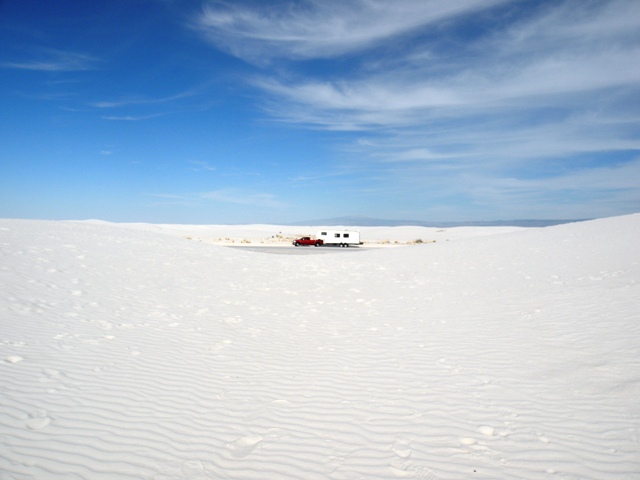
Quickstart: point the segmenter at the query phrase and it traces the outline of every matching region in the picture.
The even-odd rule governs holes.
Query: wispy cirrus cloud
[[[475,172],[459,177],[459,182],[454,188],[458,193],[470,195],[481,208],[491,205],[501,205],[506,214],[514,209],[531,218],[539,217],[546,212],[552,211],[556,213],[556,218],[585,218],[585,212],[591,212],[587,216],[591,218],[610,215],[610,211],[626,211],[630,214],[629,205],[640,205],[640,159],[636,158],[630,162],[564,171],[541,178],[522,178],[504,175],[492,176],[485,173]]]
[[[159,117],[164,115],[162,112],[157,114],[139,115],[109,115],[100,117],[104,120],[114,121],[135,122],[143,121]]]
[[[251,192],[233,188],[225,188],[201,194],[201,198],[223,203],[230,203],[240,205],[273,208],[285,208],[287,204],[279,200],[275,195],[268,193]]]
[[[170,103],[197,95],[199,93],[194,90],[188,90],[186,91],[177,93],[177,94],[161,97],[134,96],[124,97],[116,100],[102,101],[98,101],[90,103],[90,106],[102,109],[109,109],[132,106],[145,105],[154,105]]]
[[[471,41],[459,42],[457,51],[451,52],[434,40],[427,46],[418,41],[391,57],[382,53],[373,66],[369,60],[329,80],[309,74],[265,75],[252,81],[254,86],[269,95],[264,110],[278,121],[319,129],[357,132],[358,141],[343,148],[361,159],[395,163],[395,174],[411,181],[416,172],[399,164],[410,162],[455,172],[470,166],[483,165],[493,171],[527,169],[531,161],[551,161],[559,164],[578,155],[600,154],[603,161],[619,152],[640,150],[640,141],[634,126],[639,119],[635,101],[640,91],[640,15],[631,0],[608,2],[555,2],[518,16],[501,28],[491,28]]]
[[[166,194],[150,193],[145,195],[149,196],[163,199],[174,200],[183,200],[185,201],[189,199],[189,196],[177,194]]]
[[[190,102],[188,100],[200,95],[201,91],[197,89],[188,89],[188,90],[165,96],[156,96],[136,95],[124,96],[118,99],[90,102],[88,106],[99,110],[113,113],[100,117],[105,120],[118,121],[129,121],[134,122],[147,120],[171,114],[171,113],[189,111],[199,111],[208,108],[208,104],[194,100]]]
[[[218,170],[215,166],[211,166],[208,162],[200,161],[189,161],[188,163],[192,165],[191,170],[196,171],[204,171],[213,172]]]
[[[610,96],[610,89],[638,89],[640,80],[640,37],[640,19],[626,8],[618,10],[592,8],[583,10],[580,23],[572,23],[568,17],[573,12],[564,6],[560,10],[523,20],[505,31],[491,34],[475,43],[459,47],[467,50],[464,62],[455,66],[448,65],[435,72],[434,63],[448,63],[449,59],[431,58],[426,64],[408,60],[399,68],[397,58],[390,60],[394,68],[386,68],[379,64],[375,72],[360,72],[330,81],[312,77],[292,78],[263,77],[254,81],[255,85],[277,99],[268,106],[268,113],[281,120],[338,130],[355,130],[418,124],[426,118],[468,118],[480,112],[538,109],[545,107],[573,109],[585,104],[585,96],[601,93]],[[607,24],[620,26],[615,30],[596,29],[597,20],[603,14]],[[617,2],[626,6],[633,2]]]
[[[470,204],[489,205],[488,197],[511,199],[525,211],[530,199],[548,208],[564,194],[577,199],[571,186],[580,181],[584,187],[579,204],[609,189],[610,199],[629,199],[633,188],[626,176],[635,173],[640,143],[637,130],[640,81],[640,13],[634,0],[583,1],[561,0],[556,2],[404,0],[389,3],[382,0],[304,0],[293,4],[278,2],[252,4],[251,8],[233,2],[221,1],[209,2],[194,24],[213,45],[263,69],[248,82],[262,94],[264,112],[275,121],[312,129],[344,132],[342,167],[380,172],[368,187],[402,191],[406,188],[429,189],[437,198],[458,195]],[[596,179],[609,178],[606,185]]]
[[[313,58],[329,58],[372,47],[392,37],[398,36],[446,19],[487,9],[507,0],[459,0],[455,2],[444,2],[437,0],[397,0],[393,2],[382,0],[304,0],[296,3],[275,2],[263,3],[249,7],[236,2],[217,1],[207,4],[194,23],[194,27],[215,44],[246,60],[260,62],[270,58],[308,59]]]
[[[0,62],[1,68],[38,71],[47,72],[65,72],[91,70],[97,68],[100,63],[99,59],[93,56],[76,52],[50,48],[36,48],[30,54],[30,58],[11,61]]]

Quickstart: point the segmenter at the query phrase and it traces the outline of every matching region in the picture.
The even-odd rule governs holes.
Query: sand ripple
[[[622,233],[640,223],[635,218],[620,234],[604,236],[603,225],[535,230],[474,241],[361,252],[357,255],[283,256],[229,249],[105,225],[62,223],[4,221],[2,282],[10,286],[1,292],[0,374],[3,400],[0,409],[0,477],[62,479],[380,479],[541,478],[628,479],[639,475],[640,322],[637,295],[640,276],[635,235]],[[581,243],[567,242],[578,232]]]

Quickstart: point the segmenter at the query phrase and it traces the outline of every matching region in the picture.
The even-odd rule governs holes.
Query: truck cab
[[[322,239],[314,239],[310,237],[302,237],[298,239],[297,239],[292,242],[293,245],[297,247],[302,245],[307,246],[308,246],[312,245],[317,247],[322,246],[324,242],[323,241]]]

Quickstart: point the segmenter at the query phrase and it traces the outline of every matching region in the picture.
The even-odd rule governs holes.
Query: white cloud
[[[189,198],[183,195],[171,194],[148,194],[146,195],[150,196],[167,199],[176,200],[186,200]]]
[[[149,115],[140,115],[136,116],[132,115],[125,115],[119,116],[115,115],[107,116],[100,117],[105,120],[116,121],[129,121],[134,122],[147,120],[158,117],[164,114],[151,114]]]
[[[192,170],[195,171],[208,171],[212,172],[217,170],[217,168],[203,161],[189,161],[190,164],[193,165]]]
[[[328,58],[364,49],[380,43],[391,37],[402,35],[435,22],[489,8],[506,0],[458,0],[454,2],[434,0],[396,0],[392,2],[384,0],[304,0],[295,3],[263,2],[258,8],[255,4],[250,8],[233,2],[219,1],[207,5],[194,24],[209,39],[217,45],[227,49],[237,56],[252,61],[261,61],[273,57],[298,59],[313,58]]]
[[[533,158],[563,157],[582,152],[600,152],[638,149],[640,142],[630,126],[638,119],[632,112],[633,98],[640,94],[640,17],[630,0],[589,4],[570,2],[552,4],[537,14],[524,16],[512,26],[460,47],[468,54],[455,61],[430,54],[424,62],[418,62],[412,51],[407,52],[406,61],[381,57],[375,71],[363,71],[331,81],[310,77],[287,77],[261,78],[254,83],[274,100],[266,104],[266,110],[274,119],[321,129],[368,132],[375,140],[376,148],[359,145],[360,153],[393,161],[409,160],[431,162],[435,159],[470,161],[527,161]],[[383,68],[386,60],[391,67]]]
[[[258,58],[290,60],[286,69],[271,69],[251,83],[266,95],[265,112],[275,120],[317,129],[358,132],[360,137],[343,146],[346,160],[354,170],[383,172],[384,180],[372,179],[372,189],[383,185],[404,195],[403,188],[429,190],[422,198],[466,196],[481,206],[506,202],[523,212],[533,200],[550,212],[562,193],[570,192],[572,183],[583,189],[579,203],[602,209],[595,199],[602,191],[611,190],[611,202],[633,201],[631,191],[639,186],[626,176],[638,176],[637,163],[629,160],[630,151],[639,151],[637,100],[640,90],[640,11],[635,0],[534,2],[481,2],[344,0],[308,1],[286,8],[261,7],[253,11],[228,3],[217,2],[203,12],[199,25],[215,44],[246,60],[259,63]],[[473,12],[485,15],[476,33],[465,30]],[[321,69],[307,68],[309,59],[322,59]],[[330,63],[348,53],[350,59]]]
[[[548,212],[555,212],[555,218],[593,218],[611,215],[636,212],[640,201],[640,158],[627,163],[589,168],[581,168],[564,171],[555,175],[528,179],[482,175],[465,179],[468,183],[463,188],[473,199],[476,204],[494,207],[500,205],[510,214],[515,211],[535,217],[545,215],[549,216]]]
[[[90,106],[97,108],[106,109],[124,107],[134,105],[151,105],[162,104],[172,102],[193,96],[198,93],[192,89],[172,95],[163,97],[152,98],[150,97],[135,96],[125,97],[117,100],[109,101],[100,101],[91,103]]]
[[[578,189],[586,191],[607,190],[635,190],[640,193],[640,159],[636,159],[630,162],[619,164],[615,164],[593,168],[580,168],[549,178],[534,180],[519,180],[525,186],[534,187],[538,190],[544,191],[573,190]]]
[[[563,2],[550,3],[547,9],[543,11],[541,15],[526,21],[515,23],[513,27],[508,30],[509,36],[509,44],[516,50],[521,50],[525,48],[533,52],[546,50],[550,46],[554,46],[561,43],[569,48],[573,46],[588,43],[599,44],[604,39],[632,37],[638,37],[638,23],[640,15],[638,11],[637,4],[634,0],[614,0],[591,2],[586,2],[579,0],[567,0]]]
[[[594,100],[593,95],[607,90],[627,88],[638,90],[640,82],[640,36],[629,33],[626,37],[619,33],[596,38],[580,36],[569,43],[557,31],[554,36],[555,42],[546,41],[546,48],[538,50],[536,37],[512,42],[514,34],[506,31],[500,38],[496,35],[472,48],[483,51],[475,58],[469,59],[453,71],[447,69],[445,74],[432,74],[434,58],[422,66],[407,62],[402,68],[389,68],[384,73],[360,74],[359,78],[344,77],[338,80],[271,78],[257,79],[254,84],[277,99],[269,105],[268,111],[278,119],[339,130],[352,130],[375,127],[414,124],[436,117],[461,118],[492,110],[498,113],[507,109],[573,108]],[[538,18],[530,21],[538,26],[539,37],[546,38],[545,31],[560,29],[555,18],[553,23],[544,26]],[[640,32],[640,16],[635,23]]]
[[[247,192],[232,188],[227,188],[201,194],[202,198],[218,202],[260,207],[275,208],[281,208],[286,207],[286,204],[277,199],[275,195],[267,193],[263,193]]]
[[[40,48],[33,51],[33,59],[10,62],[1,62],[0,66],[4,68],[50,72],[79,71],[95,69],[99,60],[95,57],[84,54],[56,49],[48,48]]]

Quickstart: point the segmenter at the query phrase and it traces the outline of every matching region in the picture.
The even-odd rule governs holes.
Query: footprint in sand
[[[233,344],[231,340],[226,339],[214,345],[209,347],[210,352],[214,353],[219,351],[225,348],[231,344]]]
[[[57,370],[49,368],[44,368],[41,373],[45,376],[44,381],[53,381],[58,380],[61,374],[61,372]]]
[[[243,437],[228,445],[228,447],[234,457],[242,457],[246,456],[253,451],[256,446],[264,439],[258,435],[249,435],[244,437]]]
[[[199,478],[204,478],[199,476],[204,473],[204,468],[203,464],[199,461],[195,460],[191,460],[186,462],[181,465],[181,471],[185,478],[190,478],[196,476]]]
[[[495,430],[493,427],[487,426],[482,426],[477,430],[482,434],[488,436],[492,436],[495,434]]]
[[[103,320],[98,320],[94,322],[92,323],[94,323],[101,328],[105,330],[110,330],[113,328],[113,324],[111,322]]]
[[[399,458],[405,459],[411,456],[412,452],[411,447],[410,449],[411,440],[407,438],[399,438],[391,448],[392,452],[396,454]]]
[[[40,416],[42,417],[31,418],[24,423],[26,427],[31,430],[39,430],[49,425],[51,421],[50,417],[44,416]]]
[[[407,458],[411,456],[412,450],[409,448],[395,447],[391,449],[398,457],[403,458]]]
[[[14,364],[20,362],[24,360],[23,357],[22,357],[14,355],[13,356],[9,356],[4,358],[4,362],[7,363]]]
[[[229,324],[233,324],[237,323],[242,322],[242,319],[238,317],[229,316],[225,318],[224,317],[223,322]]]

